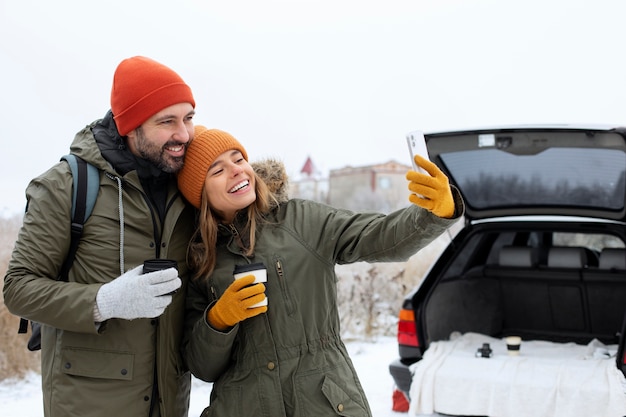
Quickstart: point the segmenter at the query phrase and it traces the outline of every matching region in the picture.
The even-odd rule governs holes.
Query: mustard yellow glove
[[[443,218],[450,218],[454,215],[455,209],[454,201],[447,176],[433,163],[419,155],[415,155],[414,159],[417,165],[427,171],[430,175],[411,170],[407,172],[406,179],[410,181],[408,187],[412,192],[409,197],[409,201],[414,204],[430,211],[434,214]]]
[[[207,322],[214,328],[218,330],[225,330],[246,319],[258,315],[267,311],[267,306],[263,306],[251,308],[249,307],[265,299],[265,286],[261,283],[251,285],[255,279],[254,275],[249,275],[235,280],[207,313]]]

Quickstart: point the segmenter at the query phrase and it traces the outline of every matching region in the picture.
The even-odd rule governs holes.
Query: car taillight
[[[408,346],[419,347],[419,344],[417,336],[417,330],[415,321],[414,310],[401,309],[399,315],[398,329],[397,338],[399,344]]]

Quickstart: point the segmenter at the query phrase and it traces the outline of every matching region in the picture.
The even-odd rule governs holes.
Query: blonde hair
[[[199,209],[199,213],[197,221],[198,225],[188,249],[188,261],[193,274],[192,279],[208,279],[215,267],[217,258],[217,246],[218,228],[222,218],[210,207],[204,186]],[[246,233],[250,236],[248,246],[242,248],[246,257],[254,254],[257,226],[265,222],[266,214],[274,207],[278,205],[276,198],[267,185],[255,171],[255,188],[256,200],[245,209],[247,213],[247,220],[244,230],[239,231],[242,235]]]

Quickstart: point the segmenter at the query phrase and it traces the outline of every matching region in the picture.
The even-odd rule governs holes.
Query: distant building
[[[385,163],[358,167],[347,166],[343,168],[331,170],[328,179],[318,170],[310,157],[308,157],[298,175],[294,178],[290,178],[290,197],[301,198],[322,202],[337,207],[357,211],[375,211],[387,213],[408,205],[408,185],[405,175],[410,166],[391,161]]]
[[[355,211],[378,211],[387,213],[408,205],[408,184],[406,178],[406,172],[412,167],[393,161],[380,164],[357,167],[348,166],[340,169],[331,170],[329,175],[328,194],[328,203],[333,206],[344,208]]]
[[[311,158],[307,157],[305,163],[296,178],[290,180],[290,197],[307,199],[320,202],[327,203],[328,189],[328,181],[315,166]]]

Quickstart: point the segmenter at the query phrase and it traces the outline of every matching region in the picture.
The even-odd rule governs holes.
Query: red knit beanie
[[[136,56],[124,60],[119,64],[115,72],[111,94],[111,108],[120,136],[126,136],[129,132],[138,127],[153,115],[170,106],[180,103],[190,103],[195,109],[195,102],[190,88],[179,75],[169,68],[149,58]]]
[[[179,189],[185,198],[194,206],[199,209],[200,207],[202,191],[208,170],[218,156],[229,150],[237,150],[241,152],[245,160],[249,160],[245,149],[240,142],[227,132],[215,129],[209,129],[200,125],[195,125],[194,138],[191,142],[185,154],[185,158],[183,167],[178,173],[178,185]]]

